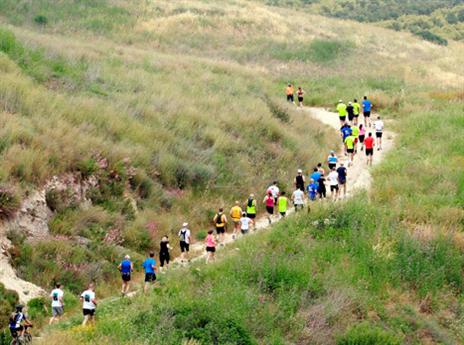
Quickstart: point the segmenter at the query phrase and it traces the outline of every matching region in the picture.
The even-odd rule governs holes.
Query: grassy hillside
[[[265,0],[264,3],[276,6],[289,6],[328,16],[345,19],[351,19],[363,22],[373,22],[395,30],[409,31],[426,40],[443,45],[448,43],[447,39],[464,40],[464,6],[460,0],[415,0],[405,1],[401,0],[379,1],[349,0],[342,1],[332,0]]]
[[[462,206],[462,110],[464,67],[464,46],[454,41],[444,48],[418,40],[410,34],[326,18],[291,9],[270,7],[250,1],[190,1],[168,2],[71,1],[66,5],[48,6],[45,0],[19,5],[5,1],[1,50],[3,92],[0,99],[8,125],[16,123],[7,133],[17,133],[3,151],[4,181],[22,191],[55,173],[70,170],[85,171],[94,166],[95,152],[106,157],[122,178],[115,183],[106,170],[96,170],[109,189],[97,190],[94,206],[88,210],[62,208],[50,225],[61,240],[30,245],[17,240],[20,253],[16,262],[24,276],[45,285],[55,276],[77,291],[94,271],[107,279],[115,275],[111,263],[120,253],[115,243],[100,245],[107,229],[120,229],[124,245],[140,252],[148,248],[158,235],[175,228],[184,218],[192,218],[196,229],[207,220],[213,207],[260,189],[276,175],[285,189],[296,166],[311,167],[336,140],[333,134],[280,102],[286,81],[305,87],[307,105],[332,106],[336,100],[369,94],[378,110],[394,120],[398,147],[374,173],[374,191],[347,204],[319,209],[310,215],[286,221],[267,234],[255,236],[213,267],[200,266],[166,275],[159,290],[147,296],[101,307],[97,328],[79,329],[77,317],[49,334],[44,343],[175,344],[192,339],[191,344],[296,344],[347,344],[354,339],[377,339],[380,344],[462,343],[462,239],[459,231],[464,221]],[[141,210],[136,217],[125,209],[124,193],[133,166],[137,172],[135,187],[128,191],[137,200]],[[38,160],[19,177],[10,172],[24,151]],[[68,271],[58,270],[52,262],[60,252],[71,251]],[[77,246],[70,238],[74,233],[92,239],[90,246]],[[156,224],[154,237],[149,234],[152,222]],[[97,292],[101,295],[108,291],[100,285]],[[38,269],[47,274],[35,275]]]

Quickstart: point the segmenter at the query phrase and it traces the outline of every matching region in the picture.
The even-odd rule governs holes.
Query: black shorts
[[[216,248],[215,247],[211,247],[207,246],[206,249],[207,252],[212,252],[213,254],[216,250]]]
[[[145,273],[145,279],[144,281],[148,283],[149,282],[155,282],[156,280],[156,274],[154,273]]]
[[[366,135],[359,135],[359,142],[362,143],[364,142],[365,136]]]
[[[374,152],[373,148],[366,148],[365,153],[366,151],[366,156],[373,156],[373,152]]]
[[[121,273],[122,280],[125,282],[129,282],[131,279],[131,273]]]
[[[350,148],[352,149],[348,148],[347,151],[347,153],[354,153],[354,148]]]
[[[298,100],[301,104],[303,101],[303,97],[298,97]]]
[[[19,332],[23,331],[24,327],[22,326],[19,327],[14,329],[10,328],[10,332],[12,337],[15,338],[17,337]]]
[[[346,179],[339,179],[339,185],[343,185],[346,184]]]
[[[382,138],[382,134],[384,133],[381,132],[376,132],[376,137],[378,138]]]
[[[184,241],[180,241],[180,246],[181,252],[189,252],[189,243],[187,243]]]
[[[159,257],[160,263],[160,267],[163,267],[165,263],[168,264],[169,264],[170,260],[170,256],[169,252],[160,252]]]
[[[95,309],[83,309],[83,315],[85,316],[89,315],[90,316],[94,316],[95,314]]]
[[[294,100],[294,95],[287,95],[287,101],[289,101],[293,102]]]
[[[344,122],[346,120],[346,116],[339,116],[340,121]]]
[[[266,209],[269,214],[273,214],[274,212],[274,207],[268,206],[266,206]]]
[[[354,118],[358,118],[359,116],[359,114],[354,114],[354,116],[353,114]]]
[[[216,225],[216,230],[217,234],[224,234],[225,232],[225,227],[217,227]]]
[[[338,185],[330,185],[330,189],[333,193],[333,191],[338,191],[339,187]]]
[[[256,214],[253,214],[247,213],[247,217],[251,219],[255,219],[256,218]]]
[[[371,113],[370,111],[366,111],[362,114],[364,114],[364,117],[370,117]]]
[[[250,231],[247,229],[241,229],[241,233],[244,235],[248,233]]]
[[[281,216],[285,217],[286,216],[286,212],[280,212]]]
[[[354,115],[350,115],[349,113],[348,118],[349,119],[347,120],[352,121],[354,117]]]
[[[328,163],[328,166],[330,170],[335,167],[336,167],[336,163]]]

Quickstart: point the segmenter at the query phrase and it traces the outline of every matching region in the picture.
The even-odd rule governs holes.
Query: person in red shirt
[[[372,132],[369,132],[368,136],[364,141],[365,150],[367,158],[367,165],[370,166],[368,165],[372,166],[373,155],[374,151],[374,147],[375,143],[374,144],[374,139],[372,136]]]

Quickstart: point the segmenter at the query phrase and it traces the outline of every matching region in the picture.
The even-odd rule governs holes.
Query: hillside
[[[174,234],[181,222],[188,218],[197,234],[205,229],[214,209],[253,192],[259,194],[274,177],[288,190],[296,167],[310,168],[339,143],[335,132],[315,121],[305,121],[299,112],[284,103],[282,93],[288,80],[307,90],[306,105],[332,107],[337,100],[369,94],[377,110],[393,121],[398,146],[374,173],[372,190],[346,203],[316,207],[313,213],[287,220],[269,232],[239,243],[239,251],[226,251],[217,264],[206,267],[200,264],[165,275],[155,293],[101,307],[96,328],[80,329],[78,316],[46,333],[42,343],[177,344],[190,340],[190,344],[330,344],[358,337],[384,339],[383,343],[461,343],[464,338],[461,322],[464,257],[462,253],[463,198],[462,151],[463,144],[462,87],[464,80],[464,45],[451,41],[446,48],[425,42],[410,34],[358,23],[322,17],[290,8],[279,8],[252,1],[82,1],[56,2],[43,0],[31,2],[2,2],[0,103],[2,107],[2,182],[16,203],[2,206],[11,218],[20,201],[55,175],[73,173],[84,179],[95,175],[100,184],[89,195],[90,207],[70,203],[65,195],[50,194],[48,200],[54,211],[49,223],[50,237],[32,240],[20,233],[8,233],[14,244],[13,262],[22,277],[48,288],[54,279],[63,280],[70,293],[76,294],[90,278],[98,280],[98,296],[110,295],[117,277],[113,266],[128,247],[138,261],[148,248],[156,247],[163,232]],[[77,307],[76,299],[70,299],[69,307]],[[114,240],[108,240],[107,233],[115,234]]]

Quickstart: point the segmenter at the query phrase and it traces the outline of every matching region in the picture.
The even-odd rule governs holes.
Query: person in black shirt
[[[170,260],[170,255],[169,251],[171,248],[169,244],[169,240],[167,235],[164,235],[160,243],[160,250],[159,254],[160,264],[160,272],[163,273],[163,269],[165,264],[166,264],[166,270],[168,269]]]
[[[296,188],[299,189],[304,192],[305,188],[305,178],[301,169],[298,169],[298,173],[296,177],[295,178],[294,183]]]
[[[348,119],[351,124],[354,118],[354,105],[353,107],[352,102],[349,102],[347,108],[346,108],[348,115]]]
[[[337,170],[339,182],[340,189],[343,190],[343,195],[346,196],[346,186],[347,174],[347,170],[345,166],[344,168],[344,163],[340,163],[340,167]],[[340,192],[341,194],[341,191]]]

